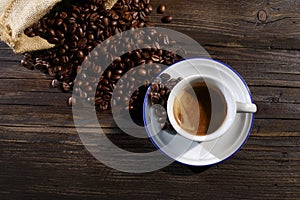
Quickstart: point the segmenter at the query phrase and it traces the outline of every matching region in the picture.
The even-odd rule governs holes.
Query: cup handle
[[[251,103],[245,103],[237,102],[237,113],[256,113],[257,111],[257,106],[255,104]]]

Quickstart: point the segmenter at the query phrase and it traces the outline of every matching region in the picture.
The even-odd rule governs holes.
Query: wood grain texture
[[[174,23],[163,25],[158,22],[163,15],[152,14],[152,19],[156,25],[174,29],[189,35],[205,47],[213,58],[228,64],[238,71],[248,83],[254,99],[259,108],[251,135],[245,146],[231,158],[220,164],[204,168],[189,167],[175,162],[166,168],[146,174],[133,174],[123,173],[107,167],[92,157],[82,144],[74,126],[71,108],[65,106],[69,95],[48,87],[51,79],[37,71],[32,71],[22,68],[19,62],[21,55],[16,55],[4,44],[0,42],[0,199],[185,199],[300,199],[300,52],[300,1],[294,0],[230,0],[226,1],[220,0],[207,1],[201,0],[164,0],[168,7],[166,15],[173,15]],[[116,128],[108,112],[100,115],[100,120],[108,137],[121,147],[131,151],[150,151],[154,148],[149,141],[129,138]],[[159,5],[159,0],[151,0],[155,6]]]

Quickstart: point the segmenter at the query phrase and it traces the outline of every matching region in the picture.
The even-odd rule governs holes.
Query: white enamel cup
[[[215,77],[208,75],[193,75],[185,78],[176,85],[172,90],[169,97],[167,104],[167,111],[170,122],[175,130],[181,135],[186,138],[193,141],[201,142],[206,141],[210,141],[216,139],[220,137],[228,131],[233,124],[235,120],[237,113],[256,113],[257,109],[256,105],[252,103],[246,103],[240,102],[235,99],[234,91],[231,91],[224,80],[220,80]],[[222,124],[215,130],[203,136],[192,134],[186,131],[180,127],[175,118],[173,109],[175,100],[178,95],[181,94],[184,89],[192,86],[190,85],[197,82],[205,82],[208,86],[210,92],[210,86],[219,89],[220,93],[224,97],[227,108],[227,112]],[[218,110],[214,109],[218,103],[217,100],[215,102],[213,96],[211,96],[211,105],[212,115],[209,126],[212,126],[214,122],[214,116],[218,116]],[[198,108],[197,108],[194,108],[196,113]],[[198,120],[202,120],[200,115]]]

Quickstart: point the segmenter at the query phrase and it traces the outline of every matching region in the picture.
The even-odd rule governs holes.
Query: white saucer
[[[154,145],[162,152],[171,158],[182,163],[195,166],[205,166],[218,163],[227,159],[238,151],[244,144],[247,140],[250,134],[254,119],[254,114],[250,113],[237,114],[234,124],[223,136],[214,140],[200,143],[191,141],[169,130],[165,130],[161,131],[157,130],[158,125],[154,116],[153,109],[150,109],[149,101],[145,97],[144,110],[144,123],[149,137]],[[187,77],[196,74],[206,74],[216,76],[225,81],[232,90],[235,91],[234,94],[239,102],[252,103],[252,99],[250,91],[247,85],[240,75],[230,67],[214,60],[201,58],[187,60],[177,63],[166,69],[163,73],[167,73],[171,75],[172,78]]]

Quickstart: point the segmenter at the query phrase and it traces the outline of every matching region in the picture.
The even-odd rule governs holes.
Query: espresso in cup
[[[213,140],[224,135],[234,123],[237,113],[255,113],[257,109],[255,104],[251,102],[240,102],[236,100],[236,96],[233,91],[229,88],[224,80],[214,76],[208,75],[193,75],[188,77],[187,77],[178,83],[172,90],[168,99],[167,106],[167,112],[170,122],[177,133],[190,140],[200,142]]]
[[[184,88],[177,96],[174,101],[173,110],[174,117],[178,125],[185,131],[190,134],[198,136],[203,136],[215,132],[223,123],[226,117],[227,113],[227,107],[225,98],[220,90],[216,87],[211,84],[207,83],[203,81],[192,83]],[[212,111],[212,105],[214,101],[214,107],[214,114]],[[213,120],[213,123],[210,122]]]

